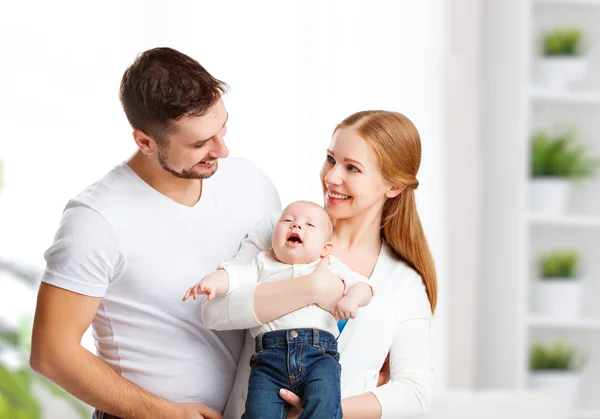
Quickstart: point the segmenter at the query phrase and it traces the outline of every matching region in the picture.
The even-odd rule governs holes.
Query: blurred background
[[[356,110],[391,109],[407,114],[420,131],[423,148],[417,203],[439,272],[440,300],[432,332],[439,396],[430,418],[547,418],[600,419],[600,271],[600,261],[595,254],[600,245],[600,30],[600,0],[592,0],[266,1],[131,1],[96,2],[56,1],[3,1],[0,5],[0,341],[0,418],[87,418],[91,409],[78,403],[30,371],[27,364],[32,316],[46,249],[50,246],[66,201],[136,151],[131,132],[118,100],[118,87],[124,70],[140,51],[159,46],[170,46],[190,55],[232,88],[224,100],[230,113],[227,140],[232,155],[248,158],[272,178],[285,204],[300,198],[322,202],[318,174],[335,124]],[[82,344],[94,353],[94,342],[88,332]]]

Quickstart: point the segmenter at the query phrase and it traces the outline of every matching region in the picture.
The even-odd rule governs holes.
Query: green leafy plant
[[[579,144],[572,132],[554,136],[544,132],[538,132],[534,134],[531,143],[531,175],[534,177],[564,177],[576,180],[592,177],[600,165],[600,160],[589,156],[587,148]]]
[[[582,31],[577,28],[555,28],[546,32],[543,37],[543,52],[545,56],[571,56],[576,55],[580,52],[580,48],[582,37]]]
[[[31,336],[31,319],[24,319],[16,328],[0,320],[0,418],[21,419],[41,419],[41,411],[40,404],[34,389],[43,388],[55,397],[59,398],[69,403],[82,418],[90,418],[90,413],[88,407],[48,380],[34,372],[29,366],[29,360]],[[40,276],[39,272],[0,259],[0,272],[9,272],[13,278],[32,284],[36,284]],[[19,362],[16,368],[2,363],[3,355],[8,354],[15,355]]]
[[[578,265],[579,260],[579,256],[577,252],[573,250],[568,250],[562,251],[557,250],[544,254],[541,258],[539,265],[542,279],[568,278],[573,279],[577,277],[575,271]]]
[[[587,360],[581,351],[561,340],[551,344],[534,343],[531,347],[529,360],[530,370],[535,371],[578,371],[582,369]]]

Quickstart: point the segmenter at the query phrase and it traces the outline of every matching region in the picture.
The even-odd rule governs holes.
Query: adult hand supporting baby
[[[301,398],[292,392],[288,390],[284,389],[280,389],[279,393],[280,397],[290,405],[288,409],[287,419],[296,419],[300,416],[303,411]],[[390,375],[389,352],[380,371],[378,380],[377,387],[387,384],[390,380]]]
[[[281,389],[279,393],[281,398],[289,404],[287,419],[296,419],[299,417],[303,410],[301,398],[292,392],[285,389]]]
[[[331,273],[329,266],[330,261],[328,255],[320,260],[313,273],[309,275],[315,295],[315,303],[323,309],[332,313],[333,315],[337,303],[342,297],[344,293],[344,285],[342,280]]]
[[[288,390],[284,389],[280,389],[279,393],[280,397],[290,405],[288,409],[287,419],[297,419],[301,415],[303,411],[301,398],[292,392]],[[389,353],[380,371],[378,380],[377,387],[387,384],[390,380]]]

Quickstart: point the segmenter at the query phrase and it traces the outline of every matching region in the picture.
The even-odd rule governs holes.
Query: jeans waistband
[[[270,347],[301,343],[311,345],[315,347],[324,347],[333,350],[337,350],[337,342],[335,337],[330,333],[319,329],[311,328],[299,328],[297,329],[290,329],[267,332],[258,335],[255,339],[255,350],[258,352]]]

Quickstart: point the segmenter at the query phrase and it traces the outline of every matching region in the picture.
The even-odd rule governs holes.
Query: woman
[[[412,417],[427,410],[433,397],[434,377],[431,365],[430,342],[430,321],[436,305],[437,289],[435,269],[416,208],[414,192],[418,185],[416,176],[420,165],[421,147],[418,131],[409,119],[399,113],[383,111],[364,111],[351,115],[336,127],[321,173],[325,202],[324,207],[334,221],[333,254],[355,271],[369,278],[376,290],[376,296],[369,306],[360,309],[357,317],[339,325],[342,330],[338,340],[342,369],[342,407],[344,418],[393,418]],[[202,310],[204,323],[207,327],[221,330],[255,327],[309,304],[316,304],[331,311],[342,292],[342,284],[328,272],[323,260],[313,274],[284,281],[247,285],[220,299],[205,303]],[[224,417],[239,418],[243,410],[249,371],[248,360],[254,349],[254,342],[247,336],[234,385]],[[269,220],[258,225],[245,241],[235,259],[248,261],[260,250],[268,248],[274,220]],[[282,390],[281,396],[293,406],[288,417],[297,417],[301,409],[296,395]],[[391,380],[378,387],[379,373],[388,355]]]

